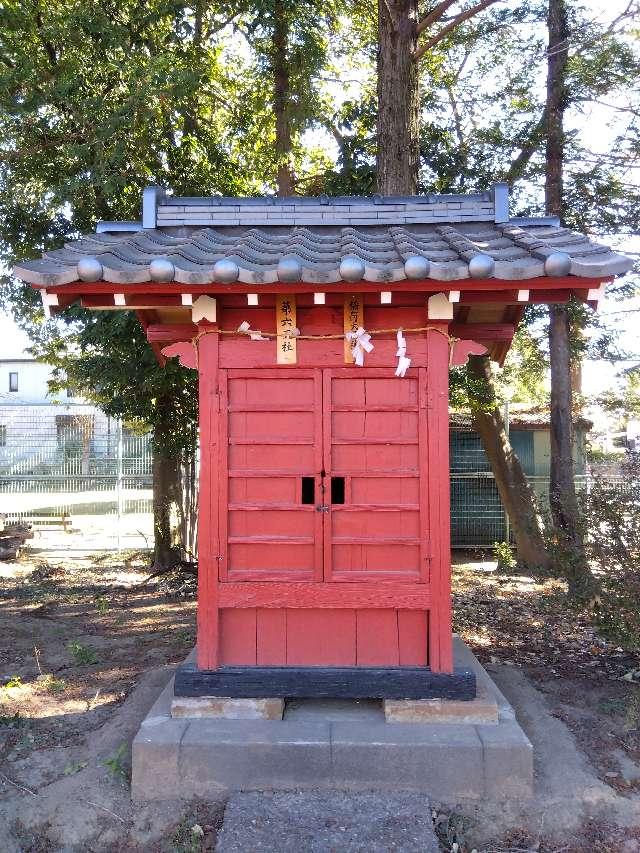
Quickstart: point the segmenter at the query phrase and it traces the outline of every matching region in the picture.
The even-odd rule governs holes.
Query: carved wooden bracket
[[[487,349],[484,345],[471,340],[459,340],[454,343],[451,360],[451,366],[461,366],[467,363],[469,355],[482,355],[487,353]]]
[[[162,348],[161,353],[168,358],[177,356],[181,365],[188,368],[197,369],[197,350],[193,343],[189,342],[178,342]]]

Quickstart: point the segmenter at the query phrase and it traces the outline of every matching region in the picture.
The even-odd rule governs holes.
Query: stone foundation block
[[[282,720],[284,708],[284,700],[275,698],[234,698],[212,697],[181,697],[173,696],[170,715],[174,718],[201,718]]]
[[[476,699],[467,701],[436,699],[416,700],[383,700],[383,706],[386,722],[391,723],[440,723],[463,724],[493,724],[497,725],[499,717],[498,704],[495,697],[490,695],[485,684],[478,683]]]

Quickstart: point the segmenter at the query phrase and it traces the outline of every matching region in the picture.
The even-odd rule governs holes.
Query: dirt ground
[[[128,785],[130,745],[140,722],[173,670],[194,643],[195,604],[192,584],[138,586],[145,577],[146,554],[84,555],[56,552],[24,557],[17,563],[0,563],[0,853],[52,851],[145,851],[163,853],[197,853],[214,848],[224,802],[131,806]],[[474,562],[454,567],[456,628],[486,666],[514,706],[535,747],[537,778],[533,802],[434,807],[434,819],[444,850],[476,851],[541,851],[545,853],[640,853],[640,660],[598,636],[584,615],[568,610],[561,583],[497,575],[493,564]]]

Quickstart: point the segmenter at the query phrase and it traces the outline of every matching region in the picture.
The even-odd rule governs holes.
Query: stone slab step
[[[216,853],[326,853],[389,853],[394,850],[403,853],[437,853],[439,848],[432,824],[430,804],[426,795],[410,793],[357,793],[340,791],[268,792],[266,793],[236,793],[229,799],[216,847]]]

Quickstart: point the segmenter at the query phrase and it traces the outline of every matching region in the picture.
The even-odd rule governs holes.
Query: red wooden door
[[[328,581],[363,582],[428,582],[429,554],[426,494],[426,445],[421,432],[426,422],[426,370],[412,370],[402,379],[390,376],[387,369],[354,369],[324,370],[323,397],[323,451],[327,505],[324,528],[324,578]]]
[[[242,606],[221,607],[219,662],[231,665],[427,665],[427,609],[402,609],[408,585],[428,583],[429,562],[426,461],[426,370],[412,370],[403,380],[389,375],[388,369],[286,369],[220,370],[220,533],[219,586],[247,587]],[[307,597],[305,605],[292,606],[292,590],[306,583],[326,590],[327,596]],[[381,583],[390,590],[384,604],[370,605],[365,586],[377,593]],[[356,589],[362,604],[344,605],[346,588]],[[264,590],[271,585],[280,590],[281,605]],[[393,593],[400,591],[396,606]]]
[[[321,492],[322,442],[322,392],[320,371],[299,369],[285,370],[221,370],[221,409],[226,415],[221,418],[221,452],[220,539],[223,547],[220,556],[220,579],[232,581],[320,581],[322,577],[322,514],[315,509]]]
[[[227,544],[220,556],[220,580],[272,581],[421,582],[428,581],[428,533],[426,497],[426,456],[420,434],[424,419],[425,371],[421,368],[399,381],[386,370],[350,368],[330,370],[221,370],[221,407],[223,411],[221,445],[228,452],[221,461],[220,529],[222,542]]]

